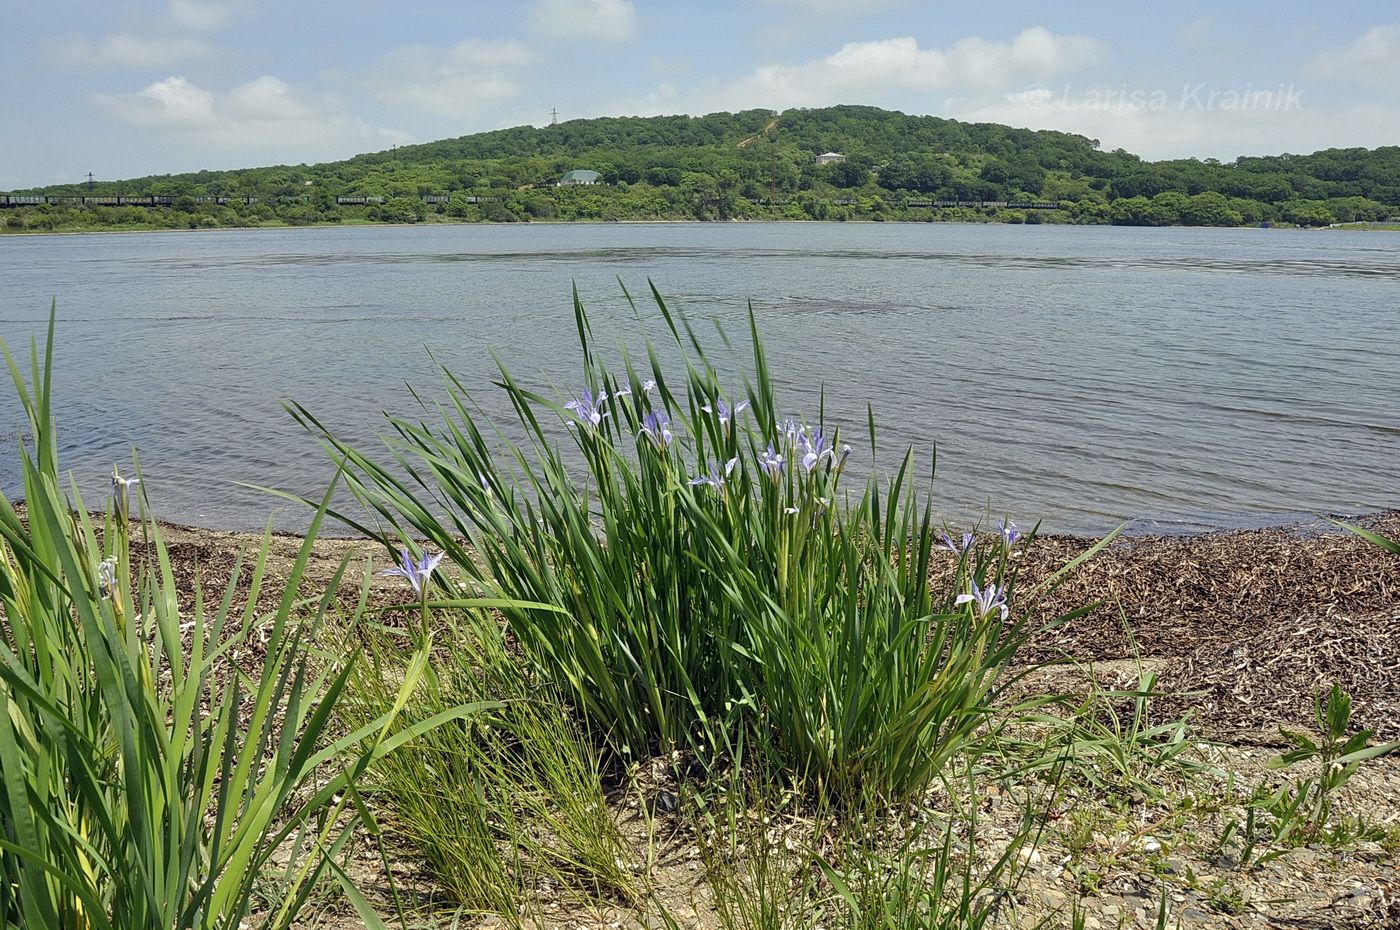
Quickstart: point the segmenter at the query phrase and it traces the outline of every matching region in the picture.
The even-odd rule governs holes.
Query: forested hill
[[[699,117],[631,117],[578,120],[545,127],[518,127],[363,155],[339,162],[172,175],[14,192],[74,200],[6,209],[3,220],[9,229],[81,227],[85,225],[202,226],[381,221],[688,218],[957,219],[1150,225],[1242,225],[1269,221],[1307,225],[1387,219],[1400,215],[1400,147],[1326,150],[1309,155],[1243,157],[1229,163],[1191,159],[1149,162],[1122,150],[1102,152],[1097,141],[1076,135],[897,113],[870,107],[845,106],[822,109],[720,113]],[[555,186],[570,171],[591,172],[579,186]],[[115,197],[152,198],[151,204],[124,206],[110,202]],[[823,153],[841,153],[845,161],[818,163]]]

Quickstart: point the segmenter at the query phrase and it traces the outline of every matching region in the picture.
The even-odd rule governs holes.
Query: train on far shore
[[[114,196],[78,196],[12,195],[0,194],[0,208],[48,205],[116,207],[121,206],[159,207],[173,207],[180,198],[172,195]],[[235,204],[251,205],[264,202],[282,204],[311,202],[309,195],[260,198],[256,196],[200,196],[192,198],[195,203],[220,205]],[[359,206],[384,204],[389,198],[382,196],[338,196],[333,200],[337,206]],[[423,195],[418,199],[429,205],[447,204],[451,201],[449,195]],[[475,203],[488,198],[465,197],[467,203]]]
[[[0,207],[19,207],[44,205],[93,206],[127,206],[160,207],[174,206],[178,198],[172,195],[119,196],[86,196],[0,195]],[[253,204],[261,201],[255,196],[223,197],[201,196],[193,198],[195,202],[223,204],[234,203]]]

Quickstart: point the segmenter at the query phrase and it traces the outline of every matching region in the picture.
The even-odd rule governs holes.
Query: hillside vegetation
[[[49,204],[4,210],[6,230],[69,229],[103,226],[196,227],[372,222],[697,219],[949,219],[1005,221],[1228,226],[1274,222],[1303,225],[1383,220],[1400,215],[1400,146],[1239,158],[1232,162],[1190,159],[1150,162],[1120,149],[1106,152],[1085,136],[904,114],[861,105],[817,109],[576,120],[546,127],[518,127],[378,152],[324,164],[212,171],[53,187],[18,193],[81,197],[152,196],[171,198],[168,207]],[[592,169],[602,176],[596,186],[554,187],[557,178],[573,169]],[[1059,210],[1023,210],[1002,203],[1059,201]],[[846,161],[819,166],[816,155],[841,152]],[[987,203],[973,208],[929,205],[939,200]],[[368,198],[366,204],[337,204],[345,197]]]

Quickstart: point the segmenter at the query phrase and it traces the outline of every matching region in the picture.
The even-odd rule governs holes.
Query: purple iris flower
[[[724,468],[723,477],[719,473],[717,467],[712,465],[708,474],[690,480],[689,484],[694,487],[703,485],[722,490],[725,485],[725,480],[732,472],[737,465],[738,457],[729,459]]]
[[[646,394],[650,394],[657,386],[657,381],[653,379],[647,379],[642,385],[642,389]]]
[[[664,448],[670,445],[674,438],[670,420],[665,412],[649,412],[644,416],[641,430],[639,435],[646,435],[657,448]]]
[[[771,442],[764,451],[758,455],[758,465],[768,474],[775,477],[781,472],[785,464],[784,456],[776,451]]]
[[[956,606],[970,603],[975,604],[979,616],[984,618],[995,610],[1000,610],[1000,619],[1005,620],[1008,613],[1004,591],[999,590],[995,583],[990,583],[984,588],[980,588],[974,578],[971,582],[971,593],[960,594],[955,600]]]
[[[959,557],[965,556],[970,550],[973,544],[975,536],[971,533],[966,532],[962,534],[962,541],[960,545],[955,542],[947,533],[941,534],[940,538],[942,547],[947,549]]]
[[[808,433],[804,433],[798,437],[798,449],[802,454],[801,461],[804,468],[809,474],[822,458],[830,458],[835,455],[819,428]]]
[[[790,418],[778,423],[778,429],[779,435],[784,439],[789,446],[795,446],[799,444],[801,440],[805,435],[805,429],[794,419]]]
[[[1010,547],[1020,538],[1020,534],[1014,522],[1010,522],[1004,519],[998,521],[998,529],[1006,546]]]
[[[743,401],[736,405],[732,410],[722,397],[717,397],[713,405],[705,405],[701,407],[704,412],[716,414],[722,427],[728,427],[731,420],[749,406],[748,401]]]
[[[400,566],[378,573],[381,575],[402,577],[408,580],[416,594],[422,594],[433,572],[444,557],[442,552],[432,555],[425,553],[421,561],[415,562],[407,549],[400,549]]]
[[[599,426],[602,420],[608,417],[609,413],[603,412],[602,408],[608,398],[607,392],[601,392],[595,397],[586,387],[578,398],[564,405],[565,409],[572,410],[581,422],[586,423],[595,428]]]

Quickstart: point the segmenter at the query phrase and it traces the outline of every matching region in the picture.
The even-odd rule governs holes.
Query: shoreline
[[[1321,683],[1336,681],[1354,696],[1359,724],[1375,729],[1379,739],[1400,739],[1400,559],[1339,528],[1323,532],[1300,532],[1297,526],[1215,532],[1183,537],[1141,536],[1121,538],[1083,566],[1036,608],[1051,617],[1093,603],[1094,609],[1059,628],[1036,635],[1026,652],[1026,662],[1118,666],[1140,662],[1161,675],[1161,714],[1189,714],[1210,738],[1243,745],[1277,745],[1279,725],[1308,727],[1312,719],[1312,695]],[[263,534],[201,529],[160,521],[182,591],[197,577],[207,591],[223,591],[238,552],[261,544]],[[368,538],[318,537],[305,577],[312,588],[327,583],[345,557],[351,561],[337,595],[347,606],[357,599],[366,574],[390,563],[389,555]],[[1093,537],[1040,536],[1022,566],[1029,583],[1045,577],[1093,545]],[[272,533],[269,549],[269,576],[275,580],[292,563],[305,537],[295,532]],[[370,601],[383,607],[403,603],[403,590],[396,580],[370,574]],[[1363,527],[1400,539],[1400,510],[1390,510],[1358,520]],[[934,576],[951,571],[951,564],[937,553],[929,569]],[[1054,687],[1053,675],[1042,686]]]
[[[1132,540],[1145,539],[1184,540],[1234,533],[1265,532],[1289,534],[1304,539],[1341,532],[1336,521],[1366,526],[1400,517],[1400,505],[1349,513],[1304,511],[1256,514],[1200,515],[1195,519],[1146,518],[1139,520],[1125,520],[1116,528],[1120,538]],[[239,525],[200,522],[188,518],[153,515],[154,520],[164,529],[186,532],[242,536],[261,539],[266,521]],[[1102,530],[1040,529],[1038,538],[1092,544],[1115,530],[1115,526],[1107,524]],[[317,537],[322,539],[355,541],[365,539],[328,518]],[[279,538],[304,538],[303,528],[275,528],[272,536]],[[1027,531],[1037,523],[1011,514]]]
[[[381,222],[373,221],[342,223],[276,224],[249,226],[227,226],[196,228],[163,227],[157,228],[118,226],[107,228],[48,230],[17,230],[0,227],[0,240],[9,237],[20,238],[122,234],[186,234],[243,231],[376,228],[429,228],[439,226],[495,227],[657,225],[800,224],[914,226],[943,225],[953,226],[1076,227],[1140,229],[1179,229],[1232,231],[1255,230],[1262,232],[1315,232],[1334,231],[1367,232],[1400,232],[1400,224],[1384,224],[1373,226],[1342,224],[1319,227],[1272,226],[1266,229],[1256,225],[1226,226],[1191,226],[1187,225],[1135,226],[1107,223],[1045,222],[1035,223],[1015,223],[994,220],[972,221],[964,219],[884,220],[857,218],[842,220],[775,218],[708,220],[675,218],[601,220],[597,219],[560,220],[542,219],[514,222],[444,220],[429,222]]]

